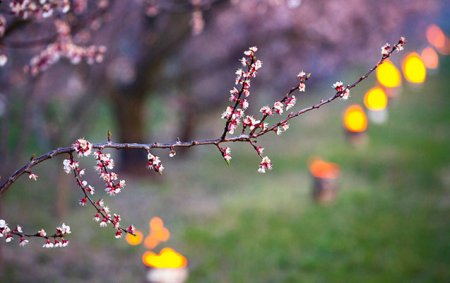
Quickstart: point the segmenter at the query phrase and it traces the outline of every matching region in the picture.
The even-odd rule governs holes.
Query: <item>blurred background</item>
[[[337,101],[292,121],[290,130],[281,136],[267,135],[260,140],[274,165],[273,170],[263,175],[257,173],[259,159],[247,145],[232,144],[233,162],[228,168],[213,147],[192,148],[169,159],[167,151],[156,151],[166,168],[163,176],[157,176],[145,168],[146,154],[140,151],[110,151],[120,168],[119,175],[127,180],[127,187],[119,196],[105,199],[126,223],[132,223],[143,233],[141,238],[115,240],[112,229],[99,229],[91,208],[77,205],[80,194],[72,178],[64,173],[60,157],[36,167],[38,183],[22,177],[0,200],[0,217],[29,231],[45,228],[49,230],[63,222],[71,226],[70,245],[64,249],[43,249],[39,240],[34,240],[25,248],[3,242],[0,246],[0,282],[145,282],[149,267],[146,252],[172,248],[187,259],[188,282],[450,282],[450,80],[450,4],[445,0],[401,1],[334,0],[330,1],[286,0],[102,1],[70,1],[74,9],[66,14],[43,19],[15,21],[7,6],[13,1],[3,1],[0,6],[7,28],[0,40],[0,53],[8,59],[0,71],[0,175],[4,178],[29,160],[59,146],[67,146],[80,136],[97,143],[106,141],[107,129],[111,130],[113,142],[143,142],[185,140],[218,137],[224,127],[220,115],[228,104],[228,92],[233,86],[238,60],[249,46],[258,46],[263,67],[253,81],[249,113],[256,114],[260,107],[269,104],[298,82],[296,76],[301,69],[313,74],[307,85],[307,93],[298,97],[297,110],[333,95],[332,84],[337,81],[353,82],[380,58],[380,47],[387,42],[396,43],[401,35],[409,40],[404,52],[394,54],[384,68],[354,89],[348,101]],[[107,49],[103,61],[92,65],[84,63],[74,64],[63,58],[34,76],[23,71],[31,59],[55,41],[54,17],[65,20],[70,25],[72,41],[81,46],[104,45]],[[91,171],[89,179],[101,195],[102,183]],[[343,116],[353,104],[360,106],[353,115],[353,123]],[[95,160],[82,160],[83,167],[92,168]]]

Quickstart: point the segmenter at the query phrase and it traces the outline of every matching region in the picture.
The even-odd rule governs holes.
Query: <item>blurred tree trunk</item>
[[[121,142],[130,142],[143,143],[147,142],[146,123],[150,123],[149,122],[145,114],[145,103],[147,97],[143,94],[147,91],[144,89],[141,90],[137,89],[134,93],[122,92],[115,93],[112,97],[114,116],[115,117],[118,130],[117,137]],[[143,174],[146,170],[146,154],[139,150],[130,150],[126,151],[120,151],[120,158],[119,167],[121,171],[134,174]]]
[[[167,14],[157,20],[149,19],[146,23],[145,31],[142,37],[144,38],[151,35],[151,40],[143,40],[142,48],[142,56],[136,60],[135,69],[136,76],[135,80],[127,85],[116,85],[112,82],[113,89],[109,93],[112,101],[114,114],[118,129],[118,138],[120,142],[136,142],[141,143],[150,142],[148,138],[151,135],[145,131],[149,122],[147,112],[145,108],[147,99],[149,99],[152,94],[153,87],[161,76],[161,69],[166,62],[173,57],[180,48],[191,35],[191,30],[189,23],[191,16],[190,12],[181,14]],[[120,152],[120,170],[124,172],[138,175],[149,172],[146,169],[146,155],[141,151],[126,150]]]

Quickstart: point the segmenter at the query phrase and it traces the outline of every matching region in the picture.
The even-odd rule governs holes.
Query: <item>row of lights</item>
[[[376,73],[378,84],[368,90],[365,94],[363,102],[364,108],[360,105],[356,104],[348,106],[345,111],[343,117],[343,121],[344,127],[350,142],[354,145],[363,144],[366,140],[365,133],[368,127],[369,121],[376,124],[383,124],[388,118],[387,108],[390,100],[398,95],[398,90],[402,83],[402,74],[392,61],[387,60],[377,68]],[[444,55],[450,55],[450,40],[438,26],[433,24],[428,27],[426,31],[426,36],[429,46],[423,49],[421,53],[413,52],[406,55],[402,61],[402,71],[404,79],[416,88],[425,82],[427,74],[427,68],[431,72],[436,72],[439,66],[439,54]],[[327,203],[331,202],[335,199],[338,187],[338,182],[340,175],[340,169],[337,164],[314,158],[309,165],[309,170],[311,174],[313,182],[312,190],[314,200],[320,203]]]
[[[405,80],[414,86],[419,86],[425,82],[427,74],[427,69],[432,72],[436,72],[439,66],[439,54],[446,55],[450,54],[450,40],[437,25],[430,25],[427,29],[426,36],[429,44],[420,54],[416,52],[411,52],[403,58],[401,72],[392,61],[387,60],[377,68],[376,74],[378,85],[368,90],[364,97],[364,105],[367,112],[359,105],[351,105],[345,110],[344,115],[343,122],[350,141],[357,144],[364,140],[364,135],[368,126],[368,121],[379,124],[384,123],[387,119],[387,107],[390,99],[394,98],[398,94],[398,89],[402,84],[402,72]]]

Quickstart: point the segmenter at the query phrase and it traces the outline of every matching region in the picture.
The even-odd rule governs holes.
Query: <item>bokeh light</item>
[[[430,44],[438,49],[442,49],[445,48],[446,40],[446,36],[439,26],[433,24],[429,26],[428,27],[426,31],[426,37],[428,41]]]
[[[396,66],[389,60],[387,60],[377,68],[376,73],[377,79],[380,84],[385,87],[390,88],[395,88],[400,86],[402,81],[400,72]]]
[[[130,245],[135,246],[141,244],[143,240],[143,233],[141,231],[137,230],[135,230],[135,235],[129,234],[127,232],[126,239],[127,243]]]
[[[431,47],[427,47],[423,49],[421,53],[421,57],[427,69],[437,69],[439,66],[439,57],[437,52]]]
[[[320,178],[329,179],[333,179],[338,177],[340,173],[340,168],[337,164],[325,161],[318,158],[314,158],[310,161],[309,168],[310,172],[313,177]]]
[[[367,129],[368,124],[367,117],[363,109],[360,105],[350,105],[346,110],[344,114],[344,126],[347,131],[354,133],[360,133],[366,131]]]
[[[424,82],[426,78],[426,69],[424,64],[419,54],[415,52],[410,52],[404,59],[402,65],[403,74],[404,74],[406,80],[410,82],[415,84],[419,84]]]
[[[146,266],[154,268],[182,268],[187,266],[188,262],[186,258],[181,254],[177,252],[171,248],[163,248],[158,255],[156,252],[149,251],[145,252],[142,256],[142,261]]]
[[[380,87],[377,86],[372,88],[367,91],[364,97],[364,105],[365,105],[367,109],[374,111],[382,110],[386,108],[388,103],[388,99],[386,94],[384,90]]]

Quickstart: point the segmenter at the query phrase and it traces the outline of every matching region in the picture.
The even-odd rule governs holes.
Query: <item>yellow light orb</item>
[[[388,103],[387,95],[386,94],[384,90],[380,87],[374,87],[370,89],[369,89],[365,95],[364,98],[364,105],[365,105],[367,109],[374,111],[382,110],[386,108]]]
[[[415,84],[419,84],[424,82],[426,78],[426,69],[424,64],[419,54],[413,52],[409,54],[408,54],[403,61],[402,68],[405,79],[410,82]]]
[[[143,239],[143,233],[138,230],[135,230],[135,236],[130,234],[127,234],[126,236],[126,240],[129,245],[135,246],[141,244],[141,243]]]
[[[368,124],[367,117],[362,107],[358,105],[350,105],[346,110],[344,114],[344,127],[350,132],[356,133],[360,133],[366,131]]]
[[[377,68],[376,73],[377,79],[379,83],[385,87],[390,88],[395,88],[400,86],[401,84],[401,76],[400,72],[394,64],[389,60],[386,60]]]
[[[431,47],[425,47],[421,53],[421,57],[427,69],[437,69],[439,65],[439,57],[436,51]]]

